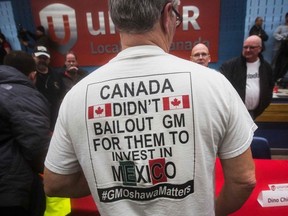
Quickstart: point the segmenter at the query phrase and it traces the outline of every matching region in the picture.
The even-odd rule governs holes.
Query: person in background
[[[281,44],[282,41],[288,40],[288,11],[285,15],[285,23],[281,25],[278,26],[274,32],[273,35],[275,39],[275,42],[273,50],[274,52],[274,56],[276,56],[278,51],[279,51]]]
[[[46,33],[44,27],[40,25],[41,26],[37,26],[36,29],[35,33],[32,32],[21,27],[20,34],[23,37],[19,37],[21,44],[25,46],[24,47],[35,49],[35,47],[39,46],[43,46],[46,47],[49,52],[51,47],[51,43],[50,39]],[[31,42],[29,39],[30,38],[33,40]],[[29,37],[27,37],[28,35]]]
[[[12,49],[10,44],[6,39],[5,35],[4,34],[0,32],[0,65],[4,64],[3,63],[4,57],[11,52]]]
[[[265,61],[261,53],[261,44],[262,46],[261,37],[254,35],[249,37],[244,41],[243,45],[242,56],[234,58],[223,63],[219,69],[222,74],[229,80],[236,90],[245,104],[252,118],[255,119],[268,107],[272,99],[274,83],[272,69],[269,63]]]
[[[72,51],[70,51],[66,53],[65,60],[65,65],[61,70],[60,72],[62,76],[65,88],[65,92],[67,93],[72,87],[87,75],[88,75],[87,71],[84,70],[80,68],[79,67],[76,54]]]
[[[38,174],[43,173],[44,161],[48,148],[51,136],[49,128],[50,123],[49,116],[48,102],[44,96],[34,87],[33,81],[35,77],[35,63],[31,55],[21,51],[12,51],[4,57],[4,65],[0,65],[0,162],[0,215],[11,216],[43,216],[45,208],[45,197],[42,179]]]
[[[285,24],[277,27],[273,35],[275,39],[274,52],[274,57],[272,63],[272,64],[274,71],[274,77],[275,81],[281,81],[282,78],[286,75],[287,78],[288,66],[288,13],[286,13],[285,18]]]
[[[204,44],[202,43],[198,43],[192,48],[191,53],[190,59],[191,61],[207,67],[208,67],[209,62],[211,61],[211,57],[210,56],[208,47]]]
[[[34,60],[36,63],[36,70],[37,72],[35,78],[35,85],[38,90],[44,95],[49,102],[49,106],[51,114],[50,119],[51,123],[50,128],[52,134],[54,129],[55,123],[57,118],[60,105],[65,94],[65,89],[63,81],[61,75],[55,70],[49,66],[51,56],[46,47],[42,46],[37,46],[34,51],[33,56]],[[46,197],[46,208],[44,216],[65,215],[71,212],[70,199],[66,198],[50,197]]]
[[[251,28],[249,32],[249,36],[256,35],[260,37],[262,41],[262,53],[265,49],[265,43],[263,43],[269,39],[269,37],[265,31],[262,27],[263,23],[263,18],[261,17],[256,17],[255,22],[255,23]]]
[[[254,131],[257,127],[234,88],[225,77],[211,69],[177,57],[168,53],[176,30],[183,23],[179,10],[179,0],[109,0],[109,9],[112,20],[120,34],[122,51],[108,63],[79,82],[67,93],[63,101],[45,162],[44,180],[45,190],[48,196],[80,197],[92,194],[101,215],[133,216],[138,215],[174,215],[200,215],[204,216],[227,215],[239,209],[250,195],[255,185],[255,171],[250,146]],[[222,191],[215,201],[214,174],[217,154],[220,159],[224,171],[225,181]]]
[[[277,54],[277,56],[275,60],[274,71],[274,78],[275,82],[281,84],[285,89],[287,85],[288,71],[288,37],[287,40],[283,41],[282,40],[281,46]]]
[[[51,118],[51,131],[53,131],[54,127],[57,117],[59,108],[62,100],[65,94],[65,90],[62,78],[60,74],[55,70],[49,66],[50,60],[50,54],[45,46],[37,46],[32,54],[34,59],[36,63],[36,78],[35,85],[38,90],[46,97],[50,104]]]

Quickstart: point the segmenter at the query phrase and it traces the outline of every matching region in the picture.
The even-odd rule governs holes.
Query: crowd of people
[[[250,28],[249,35],[244,41],[241,56],[230,59],[226,61],[220,66],[219,71],[229,80],[240,96],[251,116],[254,120],[263,113],[266,108],[268,107],[272,100],[274,85],[284,81],[288,83],[288,12],[285,15],[285,24],[277,27],[273,35],[276,41],[273,50],[274,52],[272,64],[265,60],[262,54],[265,50],[265,41],[267,41],[269,37],[262,27],[263,23],[263,17],[256,17],[255,24]],[[208,67],[208,65],[211,60],[209,49],[205,44],[199,43],[192,47],[190,59],[191,61],[202,65]],[[283,86],[286,87],[285,83]]]
[[[74,85],[89,73],[79,67],[76,54],[72,51],[67,52],[63,68],[57,69],[50,66],[51,55],[49,49],[48,38],[43,27],[39,25],[35,34],[23,29],[22,36],[18,38],[25,47],[23,51],[14,51],[2,32],[0,36],[1,48],[0,83],[0,113],[1,125],[0,140],[1,146],[0,150],[1,156],[0,181],[0,214],[7,216],[44,216],[66,215],[71,212],[70,198],[47,197],[44,192],[42,173],[43,175],[44,162],[54,128],[61,103],[65,95]],[[29,42],[28,37],[24,37],[24,32],[35,41]],[[28,54],[27,49],[33,49],[32,54]]]
[[[32,55],[24,51],[14,51],[3,34],[0,34],[0,130],[0,214],[7,216],[45,216],[57,214],[47,207],[49,197],[73,198],[92,195],[101,215],[227,215],[236,211],[245,203],[255,187],[255,169],[250,146],[256,126],[254,121],[268,106],[272,99],[274,83],[286,74],[288,67],[287,59],[288,41],[288,12],[284,25],[277,28],[273,36],[278,41],[272,65],[263,58],[262,54],[265,50],[265,42],[269,38],[262,26],[263,18],[257,17],[248,37],[244,40],[241,56],[225,61],[218,70],[209,69],[209,62],[213,59],[206,44],[200,43],[195,45],[191,51],[190,62],[169,54],[174,35],[184,18],[178,12],[180,1],[160,0],[162,1],[109,0],[109,11],[114,24],[119,31],[122,51],[109,62],[90,74],[79,66],[76,53],[71,50],[65,54],[65,60],[62,67],[57,69],[50,66],[51,57],[49,39],[43,26],[38,26],[35,33],[22,29],[19,39],[22,45],[33,50]],[[222,165],[225,181],[219,196],[215,197],[214,171],[215,161],[218,156]],[[120,197],[110,196],[107,200],[107,195],[117,189],[128,191],[129,195]],[[175,128],[167,125],[167,116],[175,116]],[[162,185],[180,193],[162,194]],[[139,113],[132,113],[133,106],[136,102],[139,106]],[[119,160],[114,157],[123,153],[128,160]],[[69,200],[59,198],[56,202],[65,205]],[[152,143],[152,136],[157,136],[151,131],[157,131],[159,137],[153,140],[159,144]],[[61,210],[63,215],[69,214],[69,207]],[[163,154],[163,147],[170,150],[170,154]],[[111,106],[117,109],[123,104],[118,114]],[[152,198],[144,195],[153,192]],[[148,109],[144,103],[150,100]],[[155,84],[161,91],[153,89]],[[180,134],[178,140],[175,134]]]

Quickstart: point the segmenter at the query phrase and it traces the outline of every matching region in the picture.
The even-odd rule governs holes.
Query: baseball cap
[[[34,51],[34,55],[37,57],[42,56],[40,55],[48,56],[46,57],[50,58],[50,55],[46,47],[42,46],[37,46]]]

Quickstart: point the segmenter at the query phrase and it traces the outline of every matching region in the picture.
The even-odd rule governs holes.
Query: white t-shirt
[[[260,62],[259,58],[256,62],[250,63],[246,62],[247,67],[247,71],[246,88],[245,100],[245,104],[248,110],[253,110],[258,107],[260,96],[260,83],[259,72]]]
[[[256,126],[250,116],[237,93],[228,81],[222,75],[208,68],[176,57],[166,53],[157,46],[139,46],[126,49],[119,54],[107,64],[89,75],[72,88],[62,103],[47,157],[44,165],[53,172],[61,174],[71,174],[83,169],[92,194],[101,215],[133,216],[138,215],[163,215],[167,216],[188,215],[214,215],[214,171],[216,155],[223,159],[233,158],[244,152],[250,145]]]

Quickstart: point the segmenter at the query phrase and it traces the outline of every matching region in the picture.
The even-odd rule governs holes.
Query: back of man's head
[[[155,1],[147,0],[141,0],[137,1],[133,0],[109,0],[109,8],[112,20],[119,31],[130,33],[134,33],[139,34],[147,32],[151,30],[156,22],[160,18],[163,8],[167,2],[171,2],[171,0],[159,0]],[[178,4],[179,0],[173,0],[172,3],[176,5]]]
[[[4,65],[10,66],[15,68],[27,76],[31,73],[31,72],[36,71],[36,67],[35,62],[31,55],[22,51],[12,51],[4,57]]]

